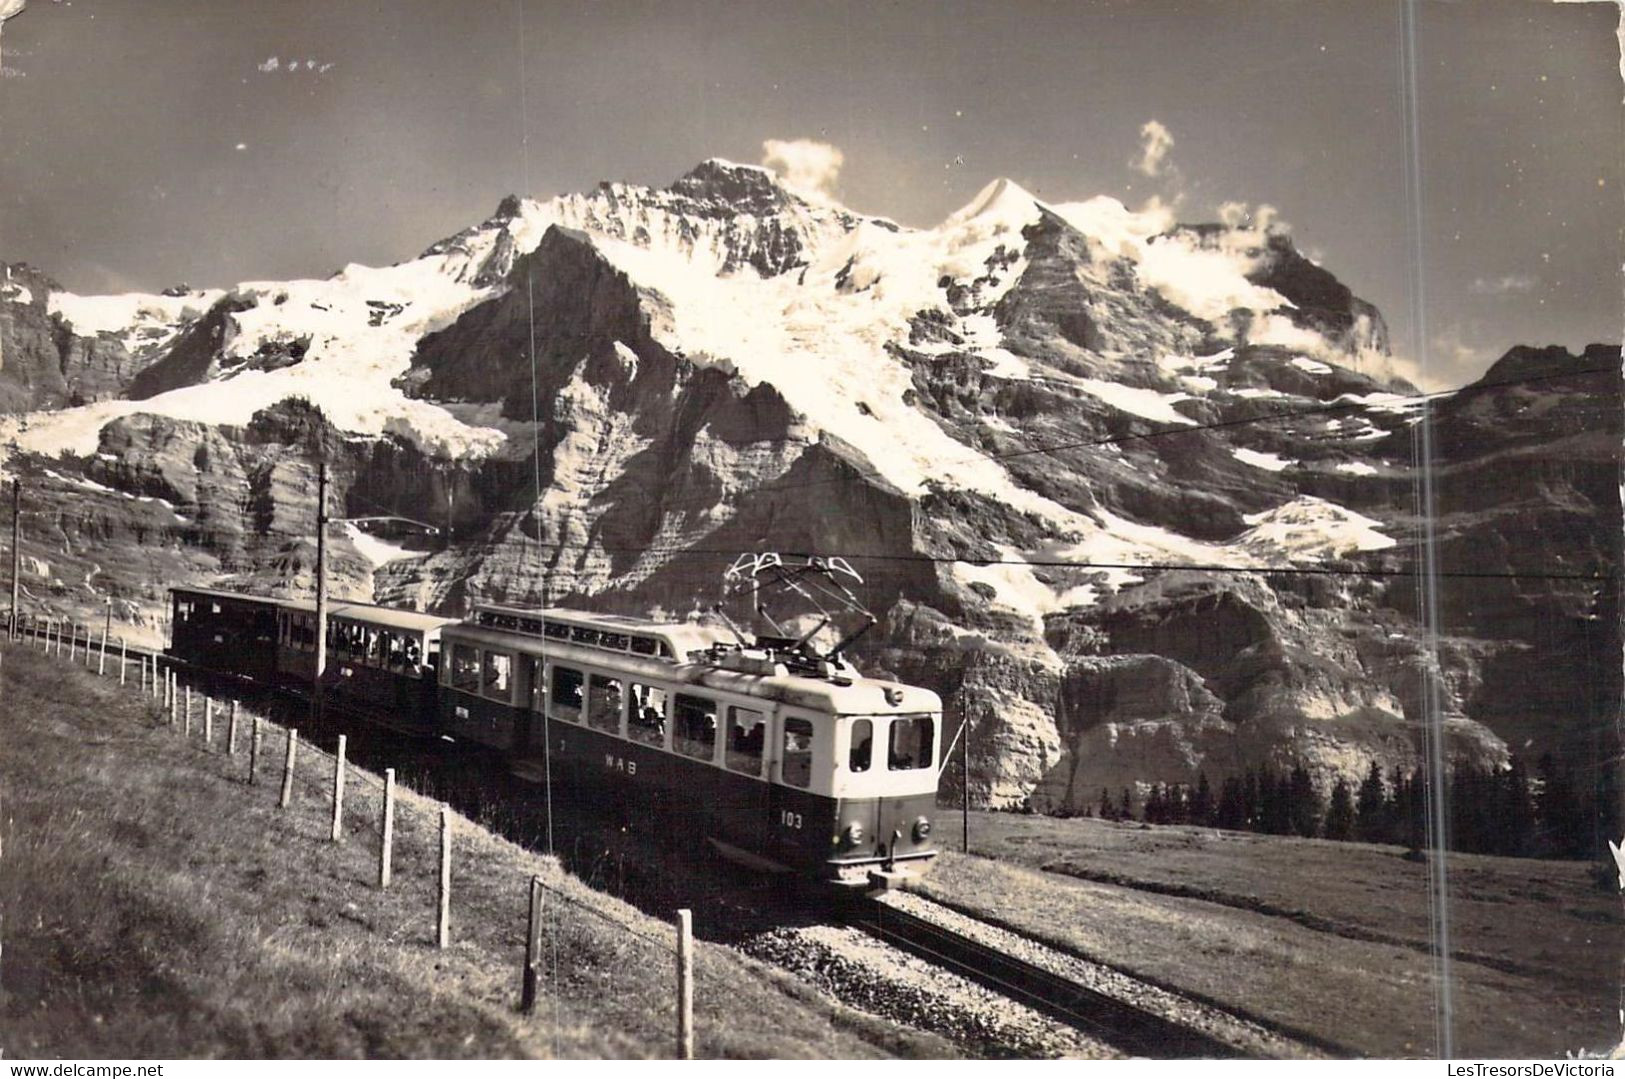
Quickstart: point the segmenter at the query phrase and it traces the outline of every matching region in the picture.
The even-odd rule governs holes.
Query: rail
[[[1207,1033],[1079,983],[874,898],[860,895],[850,897],[841,910],[844,922],[884,942],[971,980],[1136,1056],[1159,1058],[1233,1058],[1245,1056],[1246,1052]]]

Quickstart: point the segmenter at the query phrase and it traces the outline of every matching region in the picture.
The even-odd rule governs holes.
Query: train
[[[562,798],[607,812],[643,814],[676,844],[700,839],[733,861],[767,873],[809,876],[844,885],[892,886],[922,872],[937,854],[932,823],[941,764],[942,703],[936,692],[899,682],[865,677],[838,653],[821,655],[796,638],[742,634],[733,628],[550,608],[530,609],[480,603],[462,619],[339,600],[329,604],[323,698],[359,719],[410,736],[448,739],[482,747],[516,775],[549,786]],[[170,659],[205,670],[307,693],[314,685],[317,620],[314,602],[199,588],[173,588]]]

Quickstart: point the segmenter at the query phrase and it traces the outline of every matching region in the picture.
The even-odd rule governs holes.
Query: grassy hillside
[[[1215,829],[992,814],[971,815],[972,856],[947,853],[921,890],[1084,954],[1331,1042],[1353,1055],[1435,1056],[1435,991],[1427,865],[1405,860],[1403,848],[1220,831]],[[1550,1056],[1607,1050],[1619,1043],[1618,980],[1624,938],[1619,896],[1596,888],[1589,863],[1450,854],[1451,1020],[1459,1056]],[[960,817],[944,813],[939,832],[957,846]]]
[[[39,653],[8,645],[0,672],[0,936],[0,1048],[7,1057],[646,1057],[673,1053],[673,929],[574,881],[551,859],[527,852],[455,816],[453,947],[435,948],[439,805],[407,793],[398,800],[394,882],[386,892],[374,882],[380,784],[357,769],[350,772],[344,841],[329,842],[331,759],[304,745],[293,809],[276,809],[282,753],[281,729],[267,728],[260,786],[246,785],[246,753],[226,756],[222,721],[209,751],[196,732],[190,742],[132,692]],[[781,973],[702,941],[696,951],[696,1047],[701,1056],[851,1057],[952,1054],[951,1046],[930,1037],[902,1034],[823,999]],[[549,885],[542,1004],[531,1018],[516,1011],[530,874],[540,874]]]

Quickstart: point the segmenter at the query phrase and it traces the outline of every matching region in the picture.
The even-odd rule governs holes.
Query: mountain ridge
[[[1220,779],[1253,762],[1308,761],[1318,785],[1415,764],[1423,694],[1442,692],[1456,758],[1491,767],[1536,743],[1566,750],[1617,676],[1574,691],[1519,686],[1527,671],[1562,655],[1587,672],[1602,661],[1593,627],[1606,600],[1582,581],[1519,580],[1529,565],[1617,567],[1620,527],[1608,434],[1618,429],[1618,349],[1570,355],[1514,348],[1473,387],[1428,404],[1445,457],[1439,536],[1445,560],[1489,559],[1513,583],[1447,589],[1439,663],[1427,651],[1403,570],[1418,537],[1410,440],[1423,400],[1394,373],[1382,315],[1271,228],[1186,224],[1106,198],[1052,205],[999,180],[934,229],[911,229],[801,197],[764,169],[710,159],[661,190],[614,183],[544,202],[509,195],[487,219],[390,268],[347,267],[323,281],[245,283],[229,291],[89,302],[38,283],[0,291],[5,355],[32,348],[37,369],[74,367],[37,336],[116,357],[87,405],[52,411],[71,396],[27,397],[33,411],[0,422],[15,468],[52,468],[55,504],[93,506],[96,534],[162,537],[171,578],[290,592],[310,585],[311,461],[328,454],[344,515],[397,512],[442,523],[451,539],[436,549],[373,546],[338,537],[337,587],[378,600],[453,611],[473,597],[677,615],[707,607],[721,551],[767,547],[860,557],[882,626],[863,646],[863,661],[941,690],[980,748],[969,782],[977,802],[1080,811],[1105,786]],[[101,569],[80,587],[48,568],[43,576],[59,606],[118,596],[130,619],[152,619],[157,579]],[[74,558],[76,524],[40,562]],[[1486,486],[1485,477],[1511,453],[1517,475]],[[1613,360],[1614,377],[1563,373]]]

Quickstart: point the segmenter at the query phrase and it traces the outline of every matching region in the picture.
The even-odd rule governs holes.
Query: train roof
[[[328,615],[385,627],[416,632],[430,631],[458,622],[456,618],[351,601],[329,599]],[[236,601],[314,614],[316,602],[310,599],[269,597],[216,589],[177,586],[170,589],[170,593]]]
[[[328,618],[340,618],[389,628],[420,632],[432,631],[460,622],[458,618],[350,601],[328,601]],[[316,610],[316,601],[303,599],[279,600],[280,605],[288,609],[313,614]]]
[[[176,586],[169,589],[172,594],[191,595],[245,602],[257,603],[269,606],[279,606],[285,602],[281,599],[217,589],[185,586]]]
[[[553,607],[529,609],[478,603],[467,623],[540,638],[563,639],[566,629],[594,630],[615,638],[625,638],[610,646],[611,651],[629,651],[647,655],[664,654],[679,661],[716,645],[736,643],[734,635],[725,628],[690,622],[663,622],[615,614],[601,614]],[[661,649],[639,642],[662,642],[667,648]],[[581,634],[569,634],[579,642],[583,639]]]
[[[843,715],[865,715],[943,711],[939,695],[927,689],[894,681],[861,677],[846,666],[845,673],[828,678],[797,672],[746,649],[719,653],[702,652],[680,661],[603,649],[595,646],[517,634],[508,629],[465,622],[454,628],[455,639],[506,648],[532,648],[562,662],[616,671],[635,679],[640,675],[654,681],[781,702],[824,713]],[[569,612],[594,621],[598,616]]]

